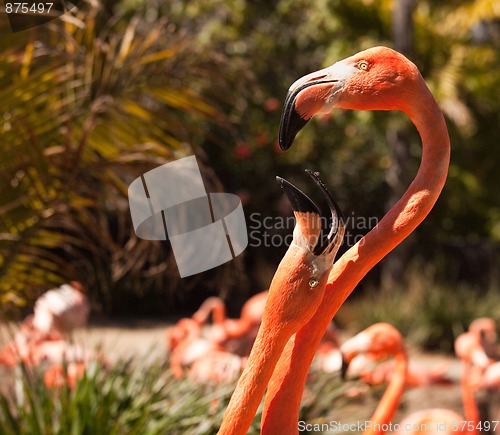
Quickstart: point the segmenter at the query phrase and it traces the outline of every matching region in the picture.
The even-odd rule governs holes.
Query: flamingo
[[[201,327],[195,320],[188,318],[182,318],[175,327],[167,329],[167,346],[170,352],[170,367],[175,378],[180,379],[184,374],[184,368],[189,366],[199,359],[213,352],[223,352],[224,348],[219,344],[205,338],[201,337]]]
[[[330,322],[323,336],[320,344],[316,352],[315,364],[317,368],[322,371],[328,373],[338,372],[340,370],[342,361],[341,357],[339,339],[337,330],[333,322]]]
[[[487,317],[481,317],[472,321],[469,326],[468,331],[473,334],[477,337],[489,358],[497,360],[500,358],[499,352],[496,346],[497,335],[496,330],[496,323],[494,319]]]
[[[273,370],[284,347],[292,335],[314,314],[322,300],[328,275],[339,247],[342,242],[345,229],[341,212],[328,191],[316,173],[309,172],[327,200],[330,210],[333,224],[327,236],[321,235],[321,216],[318,208],[305,194],[284,179],[278,177],[278,181],[290,200],[297,221],[293,232],[293,240],[280,263],[271,283],[261,325],[247,362],[225,413],[219,433],[224,434],[245,434],[250,425],[259,405]],[[280,431],[276,433],[287,433]]]
[[[265,360],[256,365],[248,365],[249,373],[243,375],[229,404],[219,434],[245,434],[253,418],[255,402],[260,402],[265,386],[251,384],[256,378],[260,384],[268,380],[257,375],[263,372],[272,372],[265,399],[261,429],[262,434],[298,433],[298,418],[301,398],[308,371],[317,348],[327,326],[340,307],[366,273],[410,234],[423,220],[433,207],[444,185],[449,167],[450,143],[444,117],[416,66],[401,54],[387,47],[376,47],[361,52],[320,71],[309,74],[293,83],[287,95],[280,125],[279,143],[282,149],[289,149],[296,135],[315,114],[329,112],[334,108],[361,110],[400,110],[407,113],[421,135],[423,149],[421,165],[415,178],[403,196],[374,228],[340,258],[329,272],[325,289],[314,313],[303,317],[305,321],[288,330],[293,335],[283,350],[281,344],[268,347]],[[283,319],[275,315],[270,324],[262,322],[260,334],[274,337],[273,330],[284,330]],[[301,302],[289,298],[287,310],[299,310]],[[242,393],[242,388],[248,389],[249,393]],[[271,314],[265,312],[264,319]]]
[[[44,334],[48,334],[53,332],[63,334],[78,328],[84,327],[87,323],[90,310],[90,306],[82,284],[76,281],[72,281],[68,284],[64,284],[58,288],[50,290],[45,293],[36,301],[34,309],[34,315],[32,321],[34,329]]]
[[[241,373],[247,361],[247,357],[242,357],[226,351],[212,351],[196,359],[188,370],[188,378],[197,383],[208,384],[215,383],[215,384],[235,381]]]
[[[16,367],[19,362],[29,366],[37,366],[42,365],[47,368],[45,379],[47,386],[57,385],[52,374],[62,370],[63,363],[67,363],[75,381],[77,376],[85,365],[92,360],[103,359],[99,355],[79,345],[70,343],[65,339],[64,335],[87,324],[90,307],[83,285],[75,280],[69,283],[48,291],[38,298],[34,307],[34,314],[30,315],[21,323],[19,331],[15,335],[13,341],[0,351],[0,364],[10,367]]]
[[[222,299],[215,297],[207,298],[191,318],[180,319],[175,326],[167,329],[167,347],[170,352],[170,367],[175,378],[180,378],[186,374],[188,378],[198,383],[213,383],[228,382],[238,378],[246,362],[248,353],[245,349],[252,345],[255,338],[253,331],[260,323],[263,309],[268,291],[257,294],[250,299],[243,305],[241,319],[226,319],[225,314],[225,305]],[[202,328],[208,321],[210,314],[214,323],[208,337],[203,333]],[[234,354],[235,350],[239,350],[239,354]]]
[[[403,338],[399,331],[388,323],[378,323],[371,326],[344,343],[340,348],[344,357],[343,371],[344,375],[351,360],[361,354],[365,354],[377,360],[385,359],[390,356],[395,362],[394,371],[386,391],[366,427],[364,434],[384,434],[391,426],[391,422],[398,408],[406,385],[408,381],[408,360]],[[420,410],[405,418],[398,426],[394,426],[399,433],[410,434],[420,432],[443,433],[447,434],[474,433],[468,430],[468,425],[462,423],[467,421],[473,423],[475,427],[479,421],[478,411],[473,397],[474,389],[468,379],[468,370],[464,375],[462,382],[465,419],[454,411],[440,408]]]
[[[231,319],[226,317],[226,308],[223,300],[217,297],[208,298],[191,318],[201,325],[205,324],[211,313],[213,323],[208,338],[221,345],[230,352],[243,356],[247,356],[255,339],[261,320],[268,294],[268,290],[257,294],[248,299],[242,308],[240,318],[236,319]]]
[[[253,296],[243,305],[240,319],[228,319],[225,315],[225,305],[223,299],[216,297],[211,297],[205,300],[191,318],[182,318],[174,327],[167,329],[167,348],[171,351],[170,364],[174,377],[179,378],[186,374],[188,378],[197,383],[215,383],[228,382],[237,379],[245,365],[261,321],[268,292],[264,291]],[[337,332],[332,322],[324,335],[321,346],[318,350],[318,365],[322,371],[332,372],[340,370],[341,360]],[[214,324],[208,334],[201,328],[207,323],[211,315]]]
[[[76,328],[86,326],[90,307],[84,292],[82,284],[74,280],[70,284],[65,284],[58,288],[48,291],[35,301],[34,314],[27,316],[21,325],[12,342],[0,351],[0,363],[9,366],[14,366],[19,359],[25,363],[35,365],[39,363],[37,353],[48,343],[65,343],[63,334],[69,332]]]
[[[438,384],[443,385],[448,385],[453,383],[452,380],[448,378],[446,374],[448,367],[443,365],[443,366],[429,370],[421,366],[415,368],[412,364],[408,370],[405,387],[418,387]],[[373,386],[390,382],[395,372],[395,365],[394,361],[388,361],[378,365],[372,369],[364,370],[364,367],[358,369],[360,372],[358,376],[364,382]]]

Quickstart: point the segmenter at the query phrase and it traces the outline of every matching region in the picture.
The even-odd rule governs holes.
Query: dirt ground
[[[133,357],[148,362],[163,358],[166,354],[165,339],[165,330],[171,323],[152,322],[140,320],[128,322],[114,322],[97,324],[91,325],[84,329],[76,331],[73,337],[74,341],[89,349],[93,349],[100,348],[104,354],[112,360],[127,359]],[[0,348],[7,343],[12,335],[12,332],[16,330],[16,326],[12,324],[0,324]]]

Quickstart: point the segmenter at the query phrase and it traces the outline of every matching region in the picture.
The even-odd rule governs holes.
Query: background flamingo
[[[59,333],[65,333],[73,331],[74,329],[84,327],[87,323],[90,310],[90,304],[84,292],[84,288],[82,284],[73,280],[70,284],[64,284],[58,288],[50,290],[45,293],[36,301],[34,309],[34,315],[32,321],[33,327],[40,332],[47,334],[52,332]]]
[[[345,360],[344,371],[352,359],[359,354],[367,354],[376,359],[385,359],[389,357],[393,358],[395,362],[394,373],[388,386],[363,434],[382,434],[386,432],[389,424],[393,419],[399,406],[407,382],[408,368],[408,359],[402,335],[392,325],[385,323],[378,323],[371,326],[344,343],[341,348]],[[467,377],[469,372],[465,372],[462,382],[465,418],[454,411],[438,408],[418,411],[405,418],[399,425],[401,433],[415,433],[419,432],[438,433],[475,433],[475,431],[469,431],[468,425],[463,426],[461,422],[468,421],[472,422],[475,428],[479,420],[476,406],[473,397],[474,389]]]
[[[230,352],[243,356],[248,356],[256,336],[261,322],[264,309],[268,294],[268,290],[252,296],[242,307],[240,318],[232,319],[226,317],[226,309],[224,301],[217,297],[208,298],[193,315],[192,318],[200,325],[206,325],[210,316],[212,317],[212,325],[206,333],[207,338],[221,345]]]
[[[184,318],[178,321],[176,325],[167,329],[167,348],[170,352],[170,365],[174,376],[180,378],[187,372],[189,377],[198,382],[226,382],[238,376],[246,361],[261,321],[263,309],[268,293],[267,291],[258,294],[249,299],[242,308],[241,319],[227,319],[224,301],[217,297],[208,298],[193,315],[192,318]],[[213,324],[209,324],[210,317]]]
[[[27,316],[14,336],[13,340],[0,351],[0,364],[10,367],[14,367],[21,363],[27,366],[42,366],[47,372],[61,372],[63,364],[67,364],[75,382],[78,375],[82,373],[82,368],[91,361],[102,359],[98,354],[80,345],[69,342],[65,335],[76,329],[86,325],[90,309],[89,303],[85,295],[83,286],[79,282],[73,281],[69,284],[64,284],[58,288],[47,291],[36,301],[33,315]],[[46,377],[47,386],[52,386],[61,383],[55,381],[56,376],[49,373]]]

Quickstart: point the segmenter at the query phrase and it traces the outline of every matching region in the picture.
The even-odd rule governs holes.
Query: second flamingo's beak
[[[277,181],[285,192],[290,202],[297,221],[297,225],[302,242],[298,244],[307,245],[306,249],[311,251],[314,256],[335,255],[342,242],[345,230],[343,214],[330,193],[320,178],[318,173],[307,170],[308,173],[320,189],[327,202],[330,211],[331,223],[330,229],[327,235],[322,235],[322,221],[325,217],[322,218],[320,210],[316,204],[303,192],[295,186],[281,177],[277,177]]]

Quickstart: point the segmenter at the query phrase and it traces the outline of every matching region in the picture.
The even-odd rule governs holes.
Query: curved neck
[[[320,340],[329,323],[340,307],[367,272],[400,243],[418,226],[427,215],[437,200],[446,180],[450,154],[450,144],[444,118],[429,90],[422,79],[421,98],[414,102],[416,107],[406,111],[421,135],[423,148],[421,165],[415,178],[403,196],[374,228],[336,262],[330,273],[323,301],[311,320],[298,332],[296,338],[288,343],[270,382],[263,413],[263,432],[272,435],[273,431],[264,431],[265,427],[280,427],[282,433],[296,434],[301,397],[309,368]]]
[[[407,375],[407,366],[408,366],[406,354],[404,351],[394,356],[396,363],[395,371],[387,388],[383,396],[370,420],[370,423],[363,434],[368,435],[383,434],[385,431],[386,425],[391,422],[398,408],[405,386]]]
[[[218,435],[245,435],[252,422],[265,391],[267,385],[281,353],[291,335],[287,334],[282,330],[277,330],[271,326],[268,322],[263,320],[262,324],[251,351],[248,361],[232,396],[219,431]]]
[[[474,397],[475,389],[472,383],[475,378],[471,363],[464,361],[463,363],[463,367],[461,383],[462,399],[463,404],[465,421],[474,423],[472,425],[468,423],[467,428],[474,427],[468,433],[472,435],[478,434],[476,428],[480,420],[479,410]]]
[[[228,338],[237,338],[242,336],[248,332],[253,325],[245,318],[240,318],[238,319],[227,319],[224,323],[224,330]]]
[[[193,314],[192,318],[199,324],[201,325],[206,323],[211,313],[212,316],[212,322],[217,325],[222,325],[226,319],[225,305],[223,300],[217,297],[211,297],[206,299],[197,311]]]
[[[320,280],[318,286],[312,288],[308,285],[311,268],[304,260],[304,255],[302,251],[292,245],[285,255],[276,272],[270,287],[269,293],[260,327],[245,368],[239,380],[224,416],[218,435],[245,435],[252,422],[272,374],[285,346],[290,338],[316,311],[323,298],[326,284],[326,273]]]

